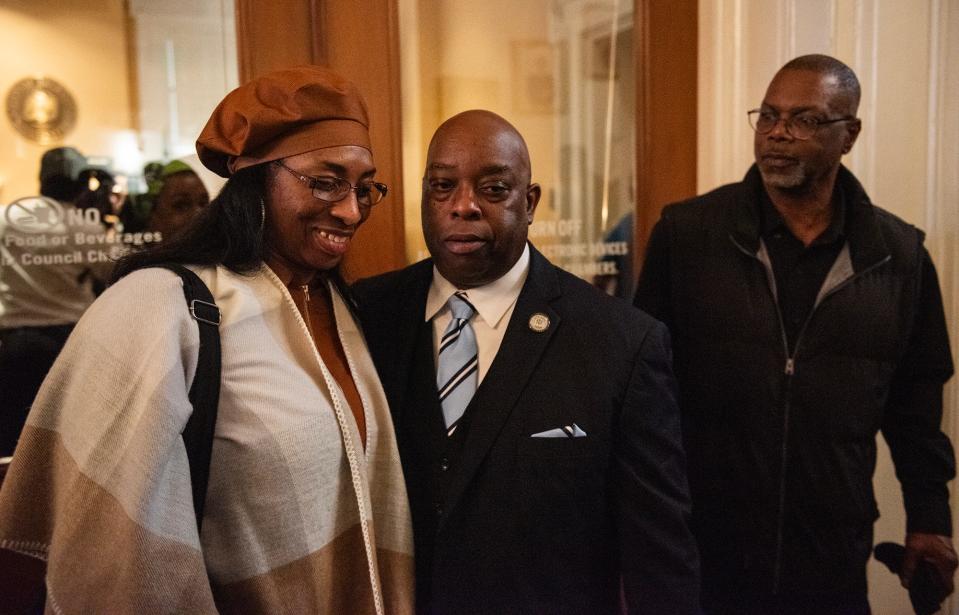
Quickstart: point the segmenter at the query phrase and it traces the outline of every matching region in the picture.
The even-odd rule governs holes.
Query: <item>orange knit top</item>
[[[291,295],[306,323],[318,351],[324,363],[342,390],[357,425],[365,451],[366,443],[366,424],[363,405],[337,332],[335,316],[329,289],[323,276],[317,276],[309,285],[287,285]]]

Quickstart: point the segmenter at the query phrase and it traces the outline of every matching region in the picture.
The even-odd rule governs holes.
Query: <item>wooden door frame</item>
[[[697,129],[698,0],[634,0],[635,23],[633,47],[637,89],[636,96],[636,214],[634,222],[634,271],[639,272],[650,232],[666,204],[696,195]]]

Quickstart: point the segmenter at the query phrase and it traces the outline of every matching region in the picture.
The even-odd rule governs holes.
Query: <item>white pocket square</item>
[[[530,437],[535,438],[575,438],[586,437],[587,435],[577,424],[573,423],[573,424],[532,434]]]

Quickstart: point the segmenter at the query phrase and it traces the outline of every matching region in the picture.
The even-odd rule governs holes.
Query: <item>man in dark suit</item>
[[[624,302],[609,297],[552,264],[527,243],[527,232],[542,191],[532,182],[527,145],[512,125],[489,111],[467,111],[443,123],[429,146],[422,201],[423,230],[432,257],[405,269],[359,282],[355,288],[364,329],[393,413],[412,511],[415,533],[417,610],[421,613],[615,613],[687,613],[698,611],[698,557],[687,523],[690,508],[666,327]]]

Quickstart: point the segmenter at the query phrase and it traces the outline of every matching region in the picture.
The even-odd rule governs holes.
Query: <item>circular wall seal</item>
[[[77,117],[76,103],[72,95],[59,82],[43,77],[21,79],[13,85],[6,96],[6,113],[15,130],[24,137],[41,145],[62,140],[75,126]]]

